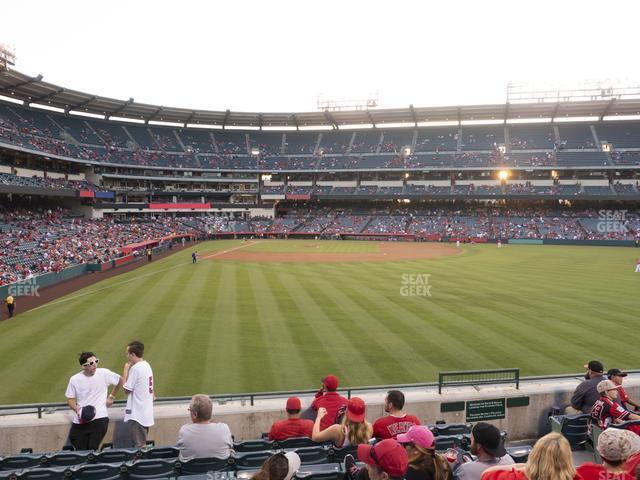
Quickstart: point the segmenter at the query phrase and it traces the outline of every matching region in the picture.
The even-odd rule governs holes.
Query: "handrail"
[[[313,395],[317,393],[317,389],[307,389],[305,390],[297,390],[262,392],[255,392],[209,395],[210,399],[219,403],[224,403],[238,400],[244,403],[248,400],[250,405],[254,406],[256,399],[263,399],[305,395]],[[0,405],[0,416],[14,414],[28,414],[37,413],[39,419],[44,412],[50,410],[67,409],[69,404],[60,402],[50,402],[48,403],[40,403]],[[409,383],[351,387],[337,390],[346,393],[347,398],[351,398],[354,392],[367,392],[371,391],[410,388],[434,388],[439,387],[439,382],[426,382],[422,383]],[[535,382],[539,381],[584,378],[584,372],[579,373],[521,377],[518,382]],[[156,404],[187,403],[191,400],[192,396],[173,396],[171,397],[162,397],[155,400]],[[114,401],[114,406],[123,406],[127,404],[125,400]],[[640,373],[640,370],[624,370],[628,373]],[[479,371],[470,371],[466,373],[473,373]],[[492,372],[492,370],[479,372]]]

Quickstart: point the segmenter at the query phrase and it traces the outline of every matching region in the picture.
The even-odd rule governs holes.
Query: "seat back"
[[[234,450],[239,453],[264,451],[273,449],[272,442],[267,439],[258,439],[254,440],[250,440],[236,443],[234,443]]]
[[[175,467],[176,461],[168,459],[144,459],[127,463],[122,471],[123,474],[129,479],[149,479],[161,477],[174,476],[175,474]]]
[[[182,462],[177,462],[176,467],[177,470],[180,475],[195,475],[204,474],[210,472],[216,472],[228,470],[232,468],[232,464],[229,462],[229,458],[222,459],[214,458],[195,458],[190,460]]]
[[[264,451],[239,453],[232,457],[235,461],[235,468],[239,470],[259,468],[267,459],[276,452],[272,450],[266,450]]]
[[[4,471],[12,470],[12,471],[40,466],[41,464],[42,455],[26,454],[18,454],[5,457],[0,460],[0,470],[6,470]]]
[[[306,447],[310,447],[314,446],[323,445],[316,442],[314,442],[311,438],[307,437],[293,437],[283,440],[273,440],[272,445],[273,449],[286,449]]]
[[[326,463],[329,462],[329,449],[323,446],[315,446],[311,447],[296,448],[295,451],[299,456],[302,464],[306,465]]]
[[[121,474],[121,464],[84,464],[73,469],[73,480],[115,480],[120,478]]]
[[[573,450],[585,441],[588,437],[588,427],[590,416],[589,414],[579,414],[577,415],[565,416],[562,420],[560,433],[568,440]]]

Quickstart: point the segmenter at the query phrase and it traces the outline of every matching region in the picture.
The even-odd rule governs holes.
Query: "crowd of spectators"
[[[0,209],[0,285],[21,281],[32,276],[52,272],[58,272],[67,267],[82,263],[103,263],[121,256],[121,248],[130,244],[160,239],[171,235],[193,233],[193,229],[186,225],[179,219],[166,216],[158,217],[146,223],[140,222],[118,223],[108,219],[98,220],[87,219],[72,215],[69,211],[59,208],[33,210],[21,208]]]

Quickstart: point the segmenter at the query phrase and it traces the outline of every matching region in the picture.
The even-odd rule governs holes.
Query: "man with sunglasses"
[[[99,361],[93,352],[82,352],[79,356],[79,362],[83,370],[71,377],[65,394],[69,407],[75,412],[69,438],[75,450],[97,450],[107,431],[108,425],[108,415],[107,408],[112,405],[116,395],[123,384],[123,379],[117,374],[105,368],[98,368]],[[108,386],[114,387],[107,397]]]

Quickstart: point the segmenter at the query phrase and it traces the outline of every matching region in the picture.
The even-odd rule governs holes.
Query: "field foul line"
[[[28,311],[34,311],[46,307],[52,306],[63,303],[106,290],[113,287],[129,283],[134,281],[181,267],[192,263],[191,261],[182,263],[163,269],[141,275],[106,286],[70,297],[50,302],[31,309]],[[261,242],[251,242],[237,247],[212,254],[211,254],[201,258],[205,259],[211,258],[254,245]]]

